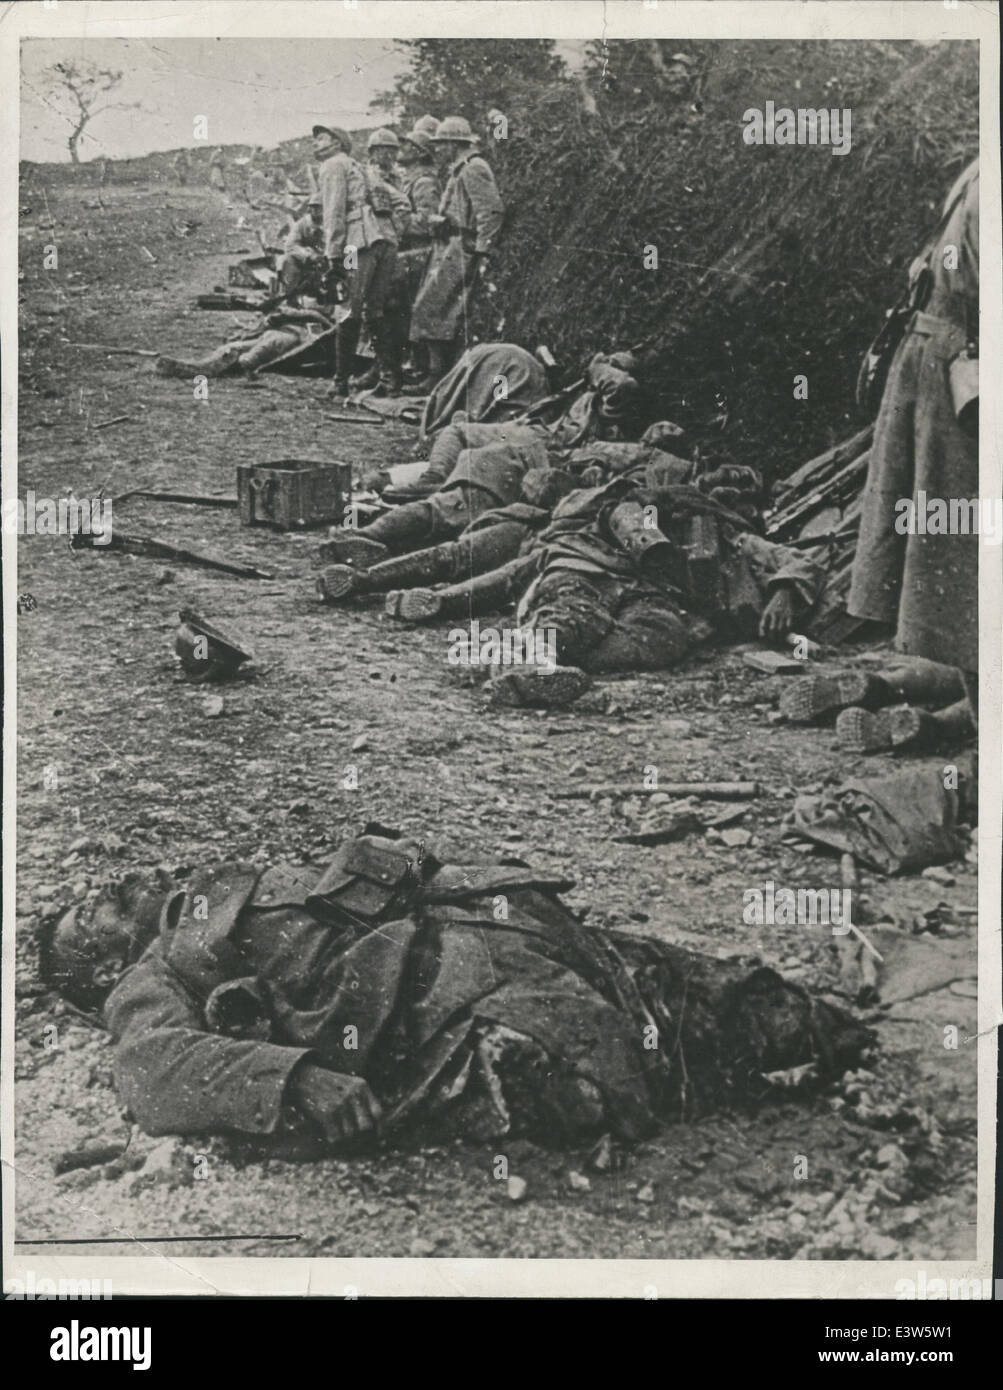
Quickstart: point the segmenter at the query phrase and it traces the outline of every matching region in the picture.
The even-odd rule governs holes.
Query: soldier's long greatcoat
[[[504,207],[491,170],[486,161],[471,150],[465,153],[452,165],[439,207],[439,213],[450,218],[459,231],[446,242],[436,243],[413,309],[410,336],[412,341],[430,340],[451,342],[464,331],[469,299],[474,283],[477,267],[476,254],[489,252],[502,224]]]
[[[382,1104],[389,1127],[424,1114],[442,1125],[470,1102],[458,1132],[540,1129],[553,1141],[607,1128],[626,1138],[644,1134],[685,1075],[687,1088],[708,1093],[744,1076],[810,1059],[825,1025],[827,1052],[860,1051],[865,1031],[757,963],[713,961],[667,943],[589,928],[573,917],[556,896],[571,881],[546,877],[517,862],[455,866],[440,863],[418,843],[368,833],[344,843],[326,869],[281,865],[265,871],[233,863],[195,874],[187,888],[136,911],[136,924],[160,925],[155,939],[106,1000],[105,1018],[114,1039],[114,1074],[119,1097],[147,1133],[232,1133],[280,1137],[291,1122],[288,1081],[300,1061],[365,1078]],[[259,1016],[253,1030],[229,1027],[213,1004],[225,989],[253,1002]]]
[[[977,441],[966,434],[956,420],[949,385],[949,364],[978,330],[979,249],[979,177],[976,163],[961,176],[968,185],[938,239],[930,260],[932,291],[921,311],[915,313],[893,359],[876,424],[848,605],[850,614],[893,625],[899,650],[974,672],[978,667],[978,536],[973,534],[899,534],[895,526],[900,501],[925,493],[927,499],[977,499],[979,490]],[[952,268],[951,247],[957,248],[957,268]]]

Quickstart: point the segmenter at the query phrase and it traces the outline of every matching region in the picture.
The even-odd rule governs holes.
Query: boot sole
[[[357,569],[367,569],[381,560],[387,558],[387,548],[380,543],[362,536],[347,534],[339,527],[331,527],[332,532],[337,533],[324,543],[319,548],[320,557],[324,560],[336,564],[353,566]]]
[[[781,697],[779,708],[790,722],[802,724],[817,724],[850,707],[872,710],[888,700],[885,685],[871,674],[864,672],[848,672],[833,676],[810,676],[797,680]]]
[[[331,565],[317,577],[316,586],[319,597],[327,604],[336,604],[359,593],[358,578],[358,570],[344,565]]]
[[[533,708],[557,708],[573,703],[592,686],[592,679],[585,671],[572,667],[557,667],[549,673],[538,670],[510,670],[488,681],[486,689],[492,704]]]
[[[442,607],[440,596],[433,591],[426,589],[410,589],[390,592],[387,596],[384,609],[388,616],[411,622],[424,622],[439,616]]]
[[[841,711],[837,716],[835,727],[837,738],[841,746],[849,751],[867,753],[891,750],[894,745],[890,712],[885,710],[874,712],[858,707],[851,707]]]

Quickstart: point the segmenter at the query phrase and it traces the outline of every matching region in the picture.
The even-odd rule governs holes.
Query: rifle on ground
[[[69,537],[72,550],[93,549],[99,551],[114,551],[145,557],[191,564],[195,566],[232,574],[243,578],[274,579],[274,573],[219,560],[201,553],[184,549],[151,538],[126,534],[115,530],[108,540],[99,545],[95,536],[89,533],[75,532]]]

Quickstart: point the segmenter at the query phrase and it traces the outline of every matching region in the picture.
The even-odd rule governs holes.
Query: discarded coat
[[[467,422],[492,423],[515,418],[548,394],[549,387],[544,369],[533,355],[518,345],[505,343],[483,343],[467,349],[449,372],[437,383],[425,405],[421,429],[423,437],[445,428],[461,410]],[[498,382],[504,383],[504,394],[500,394]]]
[[[896,644],[901,651],[974,672],[978,669],[978,535],[902,533],[895,526],[903,518],[902,502],[916,500],[926,522],[924,501],[979,498],[978,441],[968,436],[956,420],[949,382],[949,364],[978,333],[979,283],[979,180],[977,164],[965,171],[967,188],[938,239],[929,262],[932,285],[928,299],[914,315],[892,361],[876,424],[861,514],[861,523],[847,607],[851,615],[892,625],[896,630]],[[957,268],[951,268],[950,247],[957,248]]]

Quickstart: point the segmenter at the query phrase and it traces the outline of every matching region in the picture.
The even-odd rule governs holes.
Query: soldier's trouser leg
[[[529,626],[554,631],[558,663],[594,672],[665,669],[679,663],[690,645],[689,628],[685,618],[670,597],[656,593],[638,593],[636,587],[607,575],[587,576],[572,572],[557,571],[543,578],[536,592]]]
[[[387,318],[390,307],[396,266],[396,247],[388,242],[379,242],[365,250],[366,266],[361,292],[362,312],[369,327],[380,371],[380,384],[399,393],[401,383],[399,364],[395,364],[393,358],[393,343]],[[360,254],[360,271],[362,258]]]
[[[246,372],[251,372],[277,359],[300,343],[300,335],[292,330],[273,329],[263,334],[239,357],[238,366]]]
[[[502,607],[513,601],[524,586],[523,575],[529,572],[518,553],[529,529],[519,522],[502,522],[463,536],[458,540],[406,557],[426,567],[426,575],[420,578],[418,565],[412,572],[404,569],[402,578],[392,580],[386,604],[387,615],[411,621],[425,621],[438,616],[448,617],[491,611],[491,607]],[[443,580],[453,581],[448,587],[434,590],[424,586]],[[367,579],[372,579],[376,571],[385,571],[385,565],[378,565],[368,572]]]
[[[604,599],[601,587],[602,576],[587,576],[573,571],[555,571],[543,576],[538,584],[524,626],[546,630],[554,635],[558,662],[562,666],[586,667],[594,651],[615,626],[611,609],[615,599],[615,591],[611,600]]]
[[[436,519],[434,510],[428,500],[407,503],[391,509],[366,526],[357,529],[352,534],[375,542],[396,553],[409,553],[434,540]]]
[[[371,335],[378,372],[378,383],[384,394],[399,395],[403,384],[401,357],[393,333],[393,326],[387,317],[372,321]]]
[[[584,664],[589,671],[596,672],[668,669],[680,663],[690,646],[689,628],[684,617],[672,601],[659,595],[628,600],[616,614],[614,625],[593,650]]]
[[[349,380],[353,367],[360,334],[360,324],[358,319],[351,316],[338,325],[335,336],[335,370],[334,391],[340,395],[347,395],[349,391]]]
[[[159,375],[180,378],[188,378],[198,375],[215,378],[222,375],[234,367],[249,350],[251,345],[239,341],[222,345],[205,358],[196,360],[174,358],[166,355],[159,356],[155,365],[155,369]]]
[[[388,557],[390,553],[409,553],[435,543],[456,538],[483,512],[492,505],[488,495],[474,487],[455,487],[425,499],[393,508],[362,528],[331,527],[330,538],[320,549],[321,558],[345,566],[367,569]]]
[[[371,299],[371,288],[379,267],[379,255],[385,243],[357,249],[357,266],[346,275],[348,317],[342,321],[336,332],[336,363],[333,390],[339,395],[348,393],[364,313]],[[377,300],[373,302],[378,315],[380,308]]]
[[[472,617],[499,611],[516,601],[528,585],[536,568],[537,558],[533,556],[518,556],[487,572],[436,591],[434,596],[438,603],[435,614],[416,614],[411,620],[424,616],[439,616],[449,618]],[[408,613],[402,612],[394,616],[409,617]]]
[[[547,436],[533,426],[509,423],[459,422],[448,425],[436,434],[430,453],[428,467],[421,478],[422,484],[444,482],[458,462],[460,454],[465,450],[500,444],[509,444],[519,448],[545,441]]]

